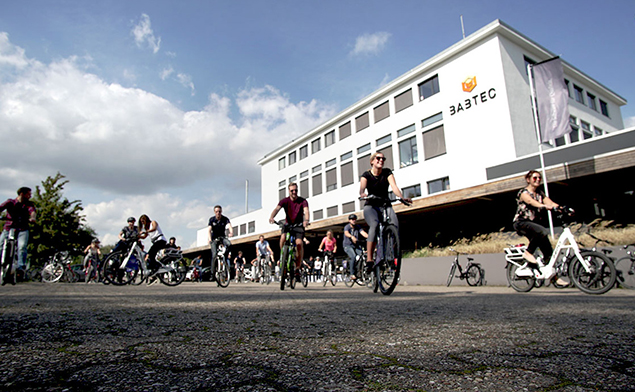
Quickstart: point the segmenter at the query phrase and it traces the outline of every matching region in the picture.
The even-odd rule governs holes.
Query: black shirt
[[[226,216],[222,215],[219,221],[215,215],[210,218],[208,225],[212,227],[212,240],[221,237],[225,237],[225,229],[227,224],[230,224],[230,220]]]
[[[370,170],[363,173],[362,177],[366,178],[367,182],[366,188],[367,190],[367,194],[372,195],[379,197],[383,199],[388,199],[388,190],[389,186],[388,177],[392,174],[392,170],[388,168],[383,168],[378,177],[374,176]],[[367,200],[365,205],[380,206],[384,203],[379,200]]]

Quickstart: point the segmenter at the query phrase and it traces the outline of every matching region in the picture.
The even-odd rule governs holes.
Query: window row
[[[559,138],[555,139],[553,144],[557,147],[578,142],[578,141],[587,139],[604,134],[603,130],[583,120],[578,120],[575,116],[570,116],[569,125],[570,123],[571,131],[567,134],[566,134]]]
[[[352,120],[345,123],[337,128],[340,141],[352,135],[352,123],[354,123],[356,132],[360,132],[370,126],[370,110]],[[418,84],[419,101],[422,101],[440,92],[438,75],[436,75]],[[325,148],[333,145],[336,141],[336,128],[324,134],[323,137],[315,138],[310,144],[312,155],[322,150],[322,144]],[[395,114],[413,105],[413,97],[412,88],[411,88],[393,97]],[[389,99],[385,101],[372,109],[375,124],[387,118],[390,117]],[[298,161],[298,154],[295,150],[286,155],[278,159],[278,169],[283,170],[287,165],[292,165]],[[308,157],[308,153],[309,143],[299,148],[299,161]]]
[[[579,103],[583,105],[588,106],[592,110],[601,112],[604,116],[609,117],[609,112],[607,103],[601,99],[599,99],[593,94],[587,91],[575,84],[573,84],[573,89],[571,88],[571,84],[569,80],[565,79],[565,83],[566,85],[569,98],[575,99]]]
[[[256,221],[250,221],[252,222],[245,223],[238,226],[234,226],[232,227],[234,235],[236,236],[240,236],[253,233],[256,231],[255,222]],[[227,228],[225,234],[228,235],[229,231]]]

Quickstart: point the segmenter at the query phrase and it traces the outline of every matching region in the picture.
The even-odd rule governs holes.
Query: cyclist
[[[175,249],[179,250],[181,247],[177,245],[176,244],[176,238],[174,237],[170,237],[168,244],[166,245],[166,249]]]
[[[0,237],[0,256],[2,251],[1,247],[8,235],[10,229],[16,229],[17,241],[18,263],[17,269],[23,273],[26,269],[27,255],[27,248],[29,237],[29,223],[35,223],[36,219],[36,209],[34,203],[30,201],[32,195],[30,187],[22,187],[17,190],[18,197],[14,199],[7,199],[4,203],[0,204],[0,212],[6,211],[6,221]]]
[[[216,281],[215,271],[216,267],[215,258],[216,258],[218,242],[214,240],[218,238],[222,241],[226,249],[226,255],[228,255],[231,243],[225,233],[227,227],[227,236],[232,238],[233,234],[233,229],[228,218],[222,214],[222,208],[219,204],[214,207],[214,215],[209,219],[208,228],[208,240],[210,247],[212,259],[211,264],[211,282]]]
[[[391,169],[383,167],[386,159],[383,153],[379,152],[374,152],[370,158],[370,170],[364,172],[360,180],[360,197],[367,197],[366,191],[371,195],[381,198],[377,200],[367,200],[363,209],[364,219],[369,226],[367,246],[367,252],[366,269],[370,274],[374,266],[372,258],[373,252],[376,246],[375,240],[381,214],[380,208],[383,206],[386,208],[392,224],[399,228],[397,216],[394,211],[390,203],[385,205],[384,199],[388,200],[388,185],[396,196],[403,199],[407,202],[412,201],[408,198],[403,198],[401,191],[397,185]]]
[[[349,260],[350,280],[356,280],[355,261],[357,256],[363,254],[362,247],[358,244],[360,235],[367,239],[368,235],[357,223],[357,217],[354,213],[348,216],[349,222],[344,229],[344,234],[343,245],[345,253],[349,256]]]
[[[135,225],[136,219],[133,217],[129,217],[127,220],[127,226],[124,227],[119,234],[119,240],[115,246],[111,251],[112,252],[118,251],[126,246],[126,239],[133,237],[137,237],[139,232],[137,227]]]
[[[309,209],[307,200],[298,195],[298,185],[292,181],[288,186],[290,196],[282,199],[273,210],[269,219],[269,223],[274,224],[275,222],[274,218],[283,207],[286,214],[286,221],[287,225],[300,224],[302,226],[292,229],[294,235],[296,239],[296,277],[299,281],[304,248],[303,243],[305,229],[309,222]],[[286,233],[282,233],[280,239],[280,249],[284,248],[284,244],[286,237]]]
[[[330,252],[329,262],[331,266],[331,271],[335,271],[336,266],[335,264],[334,255],[337,250],[337,242],[333,235],[332,230],[328,230],[326,237],[324,237],[318,248],[318,251],[323,252],[323,251]]]
[[[158,252],[166,247],[167,242],[157,221],[152,220],[145,214],[140,217],[138,223],[139,238],[144,239],[150,236],[152,244],[146,257],[151,274],[155,274],[159,270],[159,265],[156,260],[156,256]]]
[[[101,256],[100,245],[100,241],[96,238],[92,240],[90,245],[85,248],[84,252],[86,255],[83,261],[83,269],[87,272],[88,263],[92,261],[93,265],[92,271],[98,278],[99,264]],[[92,276],[86,276],[86,282],[89,282],[91,280]]]
[[[517,208],[513,223],[513,226],[517,233],[528,238],[530,242],[523,256],[532,268],[536,268],[541,267],[533,254],[539,247],[547,264],[554,252],[549,239],[549,231],[544,225],[545,211],[559,208],[558,204],[554,202],[544,194],[543,190],[539,188],[541,184],[542,176],[537,170],[531,170],[525,175],[525,179],[528,185],[517,192]],[[567,284],[564,280],[558,279],[557,283],[562,285]]]
[[[242,251],[238,251],[238,255],[237,256],[234,260],[234,265],[236,273],[235,278],[237,284],[239,281],[239,277],[244,275],[244,267],[246,263],[246,259],[244,258],[243,253]]]
[[[202,266],[203,262],[202,255],[198,255],[197,257],[192,260],[191,265],[197,272],[198,280],[200,283],[202,280]]]
[[[259,235],[259,241],[255,243],[256,248],[257,258],[258,262],[264,258],[267,263],[271,266],[272,256],[273,256],[273,252],[269,244],[265,239],[263,235]],[[256,267],[256,274],[258,274],[261,267],[257,262]]]

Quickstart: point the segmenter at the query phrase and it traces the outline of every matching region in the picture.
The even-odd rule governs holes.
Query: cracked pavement
[[[0,287],[0,391],[351,391],[635,391],[635,291],[615,289],[602,296],[586,295],[575,289],[538,288],[529,293],[517,293],[510,288],[489,286],[477,287],[399,286],[391,296],[382,296],[362,287],[348,288],[341,283],[334,287],[311,283],[308,288],[280,291],[278,285],[235,284],[223,290],[212,283],[184,283],[176,288],[161,285],[116,287],[103,285],[30,283]]]

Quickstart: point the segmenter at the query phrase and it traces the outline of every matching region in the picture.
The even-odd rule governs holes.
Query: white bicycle
[[[516,246],[505,248],[505,254],[508,284],[515,290],[519,292],[528,292],[537,286],[537,282],[548,282],[555,277],[568,277],[573,284],[584,293],[591,294],[602,294],[607,292],[615,285],[616,277],[616,270],[612,261],[606,256],[599,252],[579,248],[574,236],[568,227],[565,227],[557,242],[555,249],[548,263],[544,266],[541,256],[536,257],[540,264],[540,268],[532,268],[523,256],[527,246]],[[570,215],[574,212],[564,206],[561,211]]]

